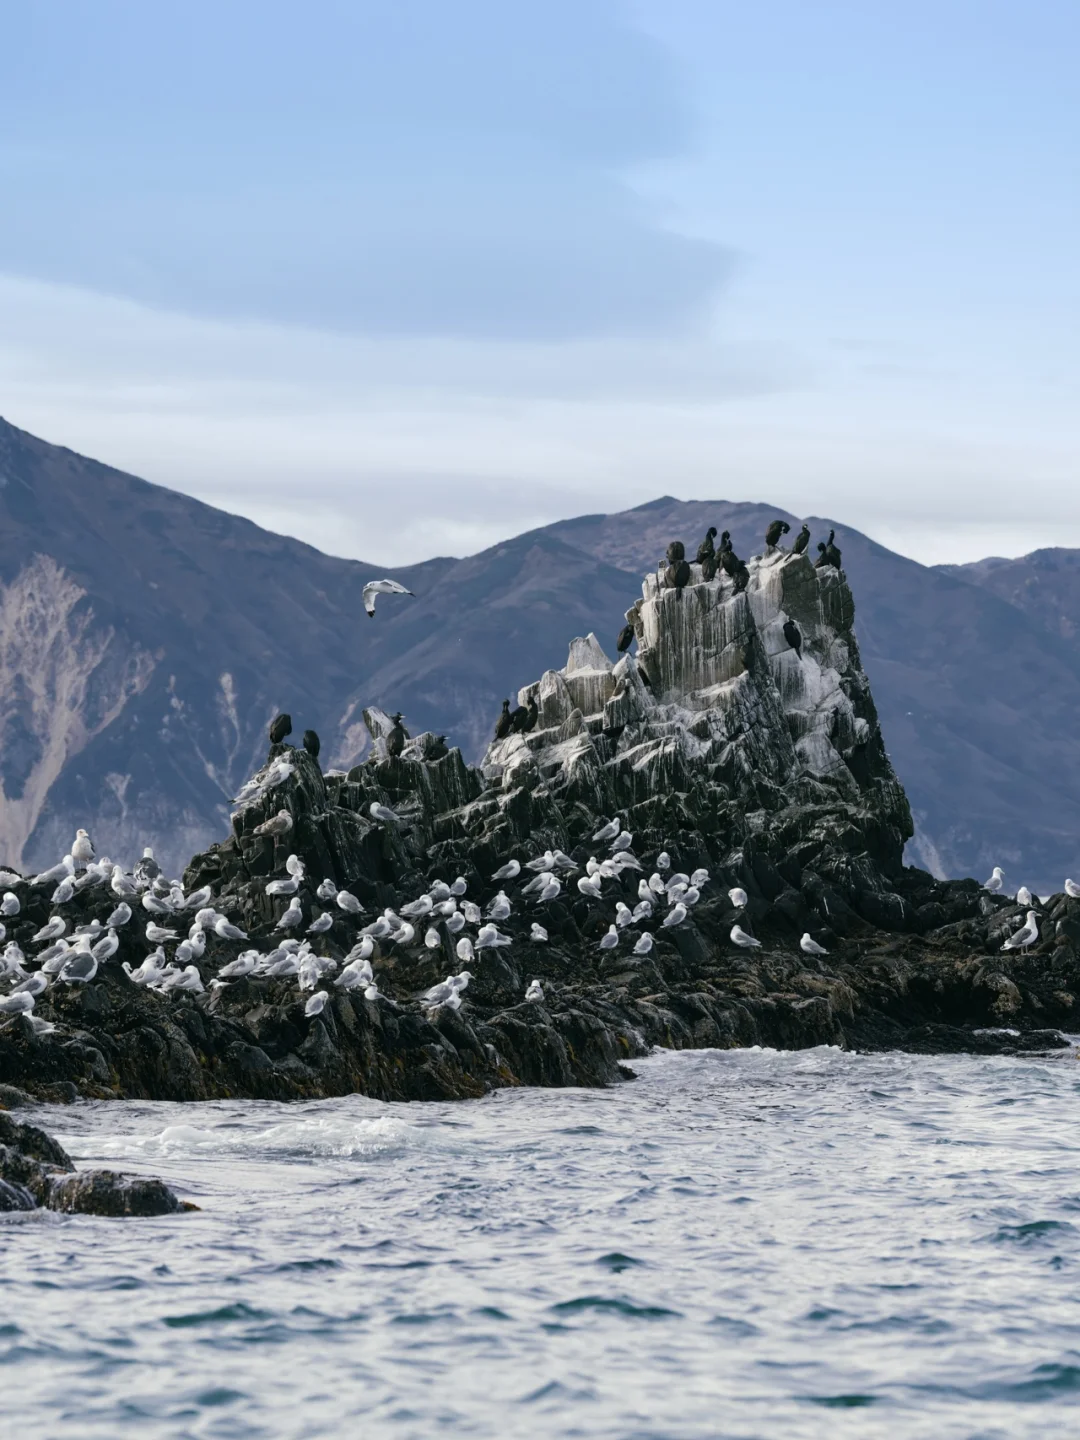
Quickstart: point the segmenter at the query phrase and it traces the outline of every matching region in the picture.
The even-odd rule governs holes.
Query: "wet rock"
[[[26,1210],[42,1207],[62,1212],[110,1216],[149,1216],[169,1214],[196,1207],[183,1203],[160,1179],[119,1174],[108,1170],[76,1171],[71,1159],[55,1139],[37,1127],[19,1123],[0,1112],[0,1210]]]

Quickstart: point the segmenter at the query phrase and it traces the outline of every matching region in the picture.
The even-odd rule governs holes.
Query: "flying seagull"
[[[369,617],[374,618],[375,612],[376,597],[380,594],[404,594],[412,596],[415,594],[398,582],[388,579],[368,581],[363,588],[363,601],[364,607]]]

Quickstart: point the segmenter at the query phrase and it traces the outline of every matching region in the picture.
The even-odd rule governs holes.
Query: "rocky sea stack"
[[[276,743],[224,841],[192,859],[183,881],[187,893],[209,886],[211,906],[246,933],[242,940],[212,932],[196,966],[203,990],[161,994],[133,984],[120,964],[140,965],[149,950],[143,909],[120,932],[120,947],[87,985],[51,983],[33,1012],[0,1024],[0,1080],[47,1099],[114,1096],[183,1099],[243,1096],[283,1099],[360,1092],[389,1100],[474,1096],[501,1085],[597,1085],[621,1079],[650,1047],[813,1046],[989,1051],[1062,1047],[1080,989],[1080,901],[1056,895],[1040,913],[1040,941],[1025,952],[1001,949],[1023,922],[1023,909],[972,881],[943,882],[902,863],[912,823],[903,788],[892,770],[855,638],[853,597],[842,570],[772,546],[742,574],[667,586],[662,565],[627,615],[637,646],[613,664],[594,635],[572,641],[568,663],[519,692],[519,706],[537,711],[534,728],[492,743],[479,769],[431,733],[409,739],[399,755],[386,754],[391,720],[380,711],[364,712],[376,742],[369,760],[346,774],[325,774],[307,750]],[[336,963],[318,983],[330,996],[320,1014],[308,1016],[296,976],[248,975],[214,987],[211,980],[245,949],[273,950],[283,913],[300,905],[299,936],[323,913],[333,922],[310,938],[313,952],[338,963],[387,911],[392,936],[371,936],[375,996],[335,986]],[[458,1008],[422,1004],[426,989],[462,967],[461,939],[478,940],[477,917],[462,924],[465,900],[487,912],[501,890],[512,908],[496,925],[508,944],[476,949]],[[45,891],[22,888],[23,909],[7,930],[32,960],[30,939],[52,913]],[[88,886],[59,910],[75,925],[106,916],[116,901],[106,888]],[[666,926],[674,911],[652,885],[652,915],[640,910],[657,870],[665,882],[684,875],[686,918]],[[407,925],[398,917],[441,881],[460,880],[465,892]],[[559,893],[539,900],[528,862],[552,851]],[[267,894],[269,882],[285,879],[290,855],[303,862],[295,894]],[[334,902],[333,888],[354,895],[364,909],[354,914]],[[511,859],[524,867],[514,879],[491,878]],[[285,811],[278,835],[264,823]],[[804,934],[824,953],[804,953]],[[542,998],[523,998],[537,978]]]

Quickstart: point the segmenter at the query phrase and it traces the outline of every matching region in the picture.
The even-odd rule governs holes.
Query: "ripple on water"
[[[1026,1439],[1070,1432],[1080,1384],[1080,1309],[1076,1280],[1080,1096],[1074,1070],[1055,1058],[864,1056],[824,1048],[810,1052],[681,1052],[634,1063],[641,1078],[609,1092],[511,1090],[457,1106],[385,1106],[357,1096],[314,1104],[84,1104],[36,1116],[87,1163],[113,1163],[197,1187],[202,1213],[131,1223],[58,1215],[0,1220],[0,1359],[6,1379],[0,1406],[11,1433],[60,1440],[238,1440],[354,1434],[408,1440],[458,1433],[485,1440],[573,1435],[595,1440],[711,1440],[716,1435],[878,1440]]]

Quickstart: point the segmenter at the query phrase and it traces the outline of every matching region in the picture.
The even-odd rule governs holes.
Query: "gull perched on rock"
[[[534,872],[549,871],[555,867],[555,855],[553,851],[548,850],[541,856],[537,857],[532,860],[527,862],[527,868]]]
[[[119,947],[119,939],[114,930],[109,929],[106,934],[92,946],[92,952],[99,963],[104,963],[116,953]]]
[[[305,1005],[305,1016],[311,1018],[320,1015],[325,1008],[330,998],[327,991],[317,991],[309,997]]]
[[[62,861],[58,864],[32,878],[30,884],[35,887],[52,882],[60,882],[67,878],[73,876],[75,867],[73,857],[69,854],[63,857]]]
[[[808,932],[802,935],[800,941],[800,948],[802,952],[808,955],[820,956],[827,955],[828,951],[812,938]]]
[[[94,859],[94,848],[88,833],[85,829],[79,828],[76,833],[76,837],[71,850],[73,860],[78,868],[83,869]]]
[[[544,993],[542,985],[539,979],[534,978],[530,983],[525,994],[525,1001],[533,1003],[542,1002],[544,998]]]
[[[690,884],[699,890],[709,883],[710,877],[710,873],[707,869],[701,868],[696,868],[690,876]]]
[[[294,824],[292,817],[288,810],[283,809],[256,827],[253,833],[257,836],[284,836],[292,831]]]
[[[459,939],[455,948],[457,957],[466,964],[470,961],[474,959],[474,948],[471,940],[464,936]]]
[[[159,948],[147,956],[138,967],[133,969],[128,961],[122,961],[122,968],[132,982],[140,986],[145,987],[158,984],[164,973],[165,958],[164,951]]]
[[[347,890],[339,890],[335,896],[335,903],[343,912],[354,915],[362,913],[363,908],[359,900]]]
[[[1017,891],[1015,899],[1017,904],[1022,907],[1028,907],[1032,905],[1033,896],[1030,890],[1025,886],[1021,886]]]
[[[512,937],[500,933],[495,924],[488,924],[480,927],[475,944],[476,949],[490,948],[511,945]]]
[[[196,964],[189,964],[182,970],[166,976],[160,983],[160,988],[166,992],[181,991],[200,993],[204,992],[204,986]]]
[[[245,932],[223,916],[219,916],[215,922],[213,928],[216,934],[223,939],[232,940],[245,940],[249,937]]]
[[[992,893],[999,893],[1003,887],[1004,873],[1001,867],[994,867],[990,878],[984,884],[982,888]]]
[[[131,877],[127,876],[119,865],[114,865],[111,873],[110,887],[116,897],[123,900],[133,898],[139,893],[138,888]]]
[[[35,996],[30,993],[23,991],[15,993],[0,999],[0,1014],[9,1015],[29,1014],[35,1006]]]
[[[459,898],[466,894],[468,887],[468,882],[464,876],[458,876],[450,886],[450,891],[452,896]]]
[[[536,922],[532,922],[530,933],[530,941],[537,943],[546,943],[549,937],[547,931],[543,926]]]
[[[323,912],[313,920],[307,928],[307,933],[312,934],[319,934],[324,933],[332,928],[334,921],[334,917],[328,913]]]
[[[148,889],[142,896],[141,905],[149,913],[163,916],[172,914],[172,908],[168,903],[156,896]]]
[[[59,916],[53,916],[32,938],[31,943],[37,944],[42,942],[55,940],[65,933],[67,925],[66,919]]]
[[[1036,911],[1028,909],[1025,925],[1007,939],[1002,946],[1003,950],[1021,949],[1025,951],[1038,940],[1039,934]]]
[[[451,934],[458,934],[466,925],[466,917],[459,911],[455,911],[446,917],[445,923]]]
[[[654,942],[654,938],[652,934],[648,932],[644,932],[638,939],[634,946],[633,953],[639,955],[649,954],[653,948]]]
[[[151,921],[145,926],[145,933],[147,940],[153,944],[157,944],[169,940],[175,940],[178,934],[175,930],[162,927]]]
[[[537,898],[537,903],[549,903],[560,896],[562,888],[562,881],[556,876],[549,873],[542,877],[543,883]]]
[[[363,587],[362,596],[363,604],[366,612],[370,618],[374,618],[375,612],[376,596],[383,594],[396,594],[414,596],[414,593],[398,582],[386,578],[367,582]]]
[[[675,904],[661,923],[664,928],[673,927],[683,922],[687,917],[688,912],[685,906],[681,902]]]
[[[621,820],[617,817],[603,825],[592,837],[593,842],[602,842],[615,839],[622,830]]]
[[[433,927],[429,927],[424,936],[424,943],[427,948],[432,949],[438,948],[441,944],[441,937],[437,929]]]
[[[21,907],[21,903],[19,899],[12,891],[9,890],[4,893],[2,900],[0,900],[0,914],[7,918],[11,918],[16,916],[20,913]]]
[[[598,899],[602,897],[602,885],[599,879],[589,875],[585,875],[578,878],[577,883],[577,888],[582,895]]]
[[[493,874],[492,879],[498,881],[517,878],[521,871],[521,863],[516,859],[512,859],[502,866]]]
[[[136,881],[147,886],[161,875],[160,867],[154,857],[152,847],[145,846],[142,857],[133,867],[133,876]]]
[[[667,851],[662,851],[657,857],[656,863],[657,869],[663,871],[669,869],[671,865],[671,857]]]
[[[59,979],[64,982],[70,984],[78,983],[85,984],[92,982],[98,971],[98,962],[92,952],[77,951],[73,953],[60,972]]]
[[[617,947],[619,943],[619,933],[616,924],[611,924],[607,932],[602,937],[599,943],[600,950],[609,950]]]
[[[205,906],[212,896],[211,886],[205,885],[185,898],[182,908],[190,910],[197,910]]]
[[[746,907],[748,903],[748,897],[745,890],[739,887],[732,887],[728,893],[729,899],[732,905],[736,909],[742,909]]]
[[[377,802],[372,802],[369,807],[369,814],[371,818],[381,823],[397,826],[401,824],[400,817],[390,808]]]
[[[295,895],[291,900],[288,907],[277,923],[277,929],[282,930],[295,928],[302,922],[303,914],[299,899]]]
[[[321,901],[326,902],[334,900],[338,892],[336,884],[329,877],[325,877],[320,883],[316,891],[316,897]]]
[[[1064,881],[1064,889],[1066,894],[1071,898],[1080,898],[1080,884],[1069,878]]]
[[[424,894],[417,899],[401,907],[401,915],[417,918],[430,913],[433,909],[434,903],[429,894]]]
[[[761,948],[761,941],[745,932],[737,923],[731,928],[730,937],[732,943],[741,948],[750,949]]]
[[[73,878],[69,876],[62,880],[53,892],[50,903],[54,905],[60,905],[68,903],[73,897],[75,892],[75,884]]]
[[[278,896],[295,895],[299,888],[299,880],[293,875],[271,881],[265,887],[265,893],[269,896]]]
[[[50,977],[39,971],[23,980],[13,989],[12,994],[24,993],[36,997],[42,994],[48,987]]]
[[[510,916],[512,907],[509,900],[504,892],[500,891],[488,908],[488,917],[497,921],[505,920]]]

